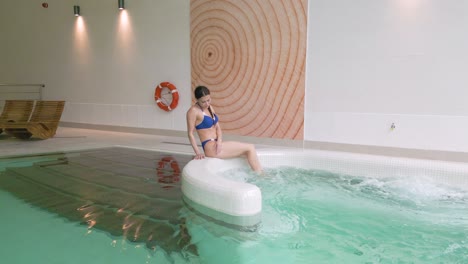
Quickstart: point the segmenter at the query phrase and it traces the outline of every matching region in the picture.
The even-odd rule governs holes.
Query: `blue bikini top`
[[[218,117],[215,113],[213,118],[209,116],[204,113],[204,117],[202,122],[195,127],[197,130],[201,129],[205,129],[210,128],[217,124],[218,120]]]

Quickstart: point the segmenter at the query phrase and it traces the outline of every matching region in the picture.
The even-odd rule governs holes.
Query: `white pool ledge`
[[[222,176],[223,172],[231,169],[249,167],[245,160],[240,158],[225,160],[214,158],[206,158],[201,160],[191,160],[184,168],[182,174],[182,191],[184,195],[184,200],[191,206],[205,215],[228,224],[239,226],[249,227],[257,225],[261,221],[262,199],[260,189],[256,186],[249,183],[231,180]]]

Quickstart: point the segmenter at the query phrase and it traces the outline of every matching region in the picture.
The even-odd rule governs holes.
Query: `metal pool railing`
[[[42,91],[46,84],[22,83],[0,83],[0,109],[2,109],[6,100],[29,100],[27,99],[36,100],[43,100],[43,91]]]

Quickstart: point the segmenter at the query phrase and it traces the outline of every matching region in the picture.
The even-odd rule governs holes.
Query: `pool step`
[[[115,236],[123,236],[127,239],[134,242],[144,242],[148,248],[160,247],[169,252],[177,252],[187,247],[196,255],[196,247],[190,244],[190,237],[184,224],[185,219],[179,219],[178,212],[181,206],[180,201],[169,201],[150,199],[91,184],[75,181],[69,177],[61,175],[56,172],[52,172],[42,167],[36,165],[31,167],[19,168],[9,168],[0,176],[0,186],[25,201],[48,211],[59,215],[73,221],[77,221],[91,228],[97,228],[105,231]]]
[[[50,169],[50,167],[43,168],[39,166],[30,166],[32,167],[14,168],[8,168],[5,173],[14,172],[20,178],[25,179],[36,184],[64,194],[79,197],[83,200],[89,201],[93,201],[93,203],[105,205],[110,207],[146,215],[150,217],[161,218],[165,220],[178,219],[178,211],[182,206],[182,200],[173,200],[150,197],[151,193],[147,193],[129,192],[126,188],[132,184],[127,182],[120,182],[121,188],[117,186],[111,187],[90,182],[61,173]]]
[[[65,177],[71,177],[72,179],[94,184],[110,188],[115,188],[123,191],[147,196],[151,198],[168,199],[180,199],[181,193],[180,191],[173,191],[169,192],[166,190],[167,185],[163,185],[159,183],[156,171],[154,171],[149,175],[145,176],[137,175],[137,176],[122,174],[116,174],[112,172],[87,167],[71,162],[68,164],[60,164],[56,166],[50,166],[43,168],[52,173],[62,174]],[[180,189],[181,186],[173,184],[171,188]]]

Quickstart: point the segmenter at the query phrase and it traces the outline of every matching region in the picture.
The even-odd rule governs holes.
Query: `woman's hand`
[[[219,155],[221,153],[222,149],[222,142],[221,140],[217,140],[216,143],[216,154]]]
[[[205,158],[204,154],[200,153],[198,154],[196,154],[194,158],[194,159],[198,159],[196,160],[200,159],[204,159]]]

